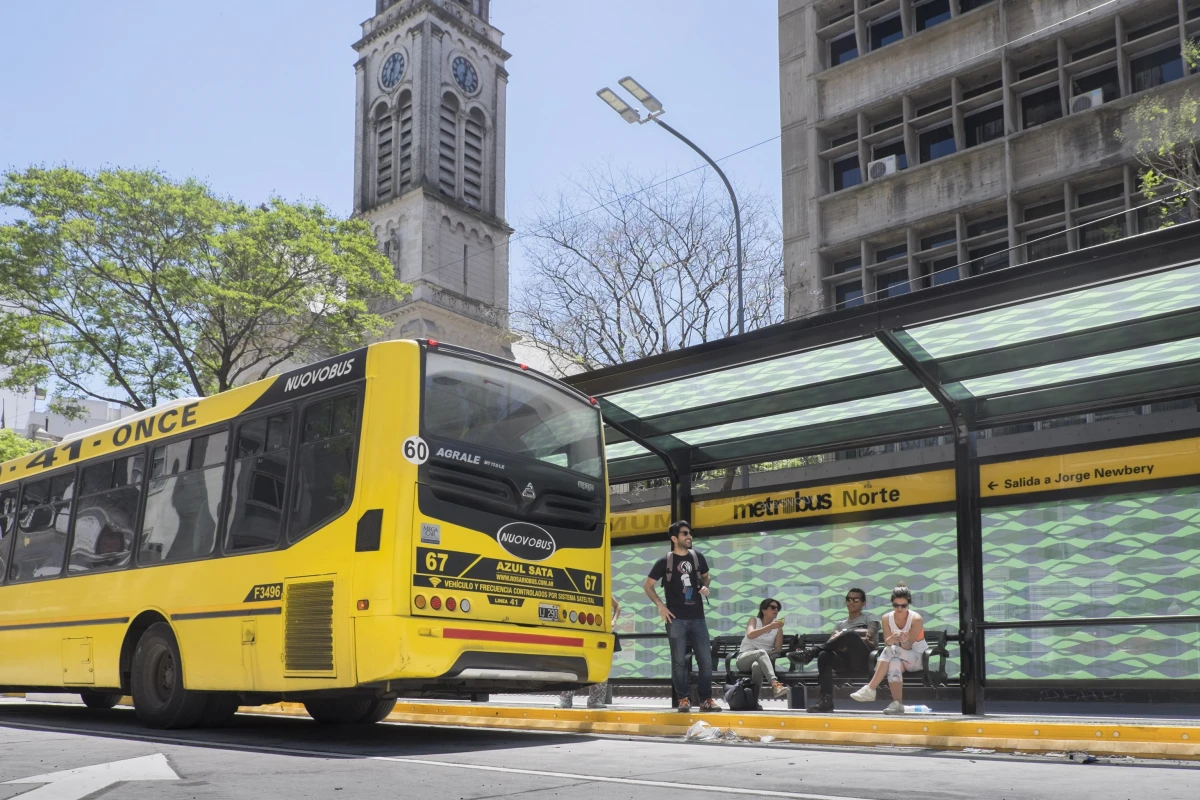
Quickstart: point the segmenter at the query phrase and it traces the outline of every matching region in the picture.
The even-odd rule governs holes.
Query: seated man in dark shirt
[[[815,657],[818,663],[818,674],[820,699],[806,709],[811,713],[825,713],[834,711],[833,694],[833,672],[865,675],[868,671],[869,656],[874,648],[880,628],[880,619],[864,610],[866,595],[862,589],[852,587],[846,594],[847,618],[837,623],[830,639],[797,655],[806,663]]]

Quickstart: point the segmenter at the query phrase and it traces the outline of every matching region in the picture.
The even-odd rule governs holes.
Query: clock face
[[[478,75],[472,64],[463,57],[459,56],[454,59],[452,63],[452,70],[455,80],[461,89],[468,94],[472,94],[478,89],[479,83]]]
[[[395,87],[399,82],[403,75],[405,67],[405,59],[402,53],[397,52],[390,55],[386,60],[382,68],[380,75],[380,81],[384,88],[389,90]]]

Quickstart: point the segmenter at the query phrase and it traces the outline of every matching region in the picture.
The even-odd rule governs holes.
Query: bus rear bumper
[[[560,690],[607,680],[611,668],[613,635],[609,633],[479,622],[391,616],[356,617],[355,638],[358,684],[395,683],[395,688],[468,694],[486,692]]]

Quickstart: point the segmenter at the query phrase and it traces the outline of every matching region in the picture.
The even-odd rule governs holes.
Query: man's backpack
[[[758,691],[752,679],[748,677],[737,679],[733,684],[727,685],[724,698],[730,710],[738,711],[755,710],[759,707],[758,698]]]
[[[666,569],[662,581],[662,586],[665,588],[672,578],[674,573],[674,560],[675,556],[673,549],[668,551],[666,558]],[[697,580],[699,579],[699,558],[697,552],[693,549],[689,549],[688,554],[692,561],[695,575]]]

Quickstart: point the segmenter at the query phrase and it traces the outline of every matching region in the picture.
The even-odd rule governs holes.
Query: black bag
[[[747,710],[756,710],[758,706],[758,689],[750,677],[738,679],[735,683],[727,685],[724,698],[730,710],[738,711]]]

